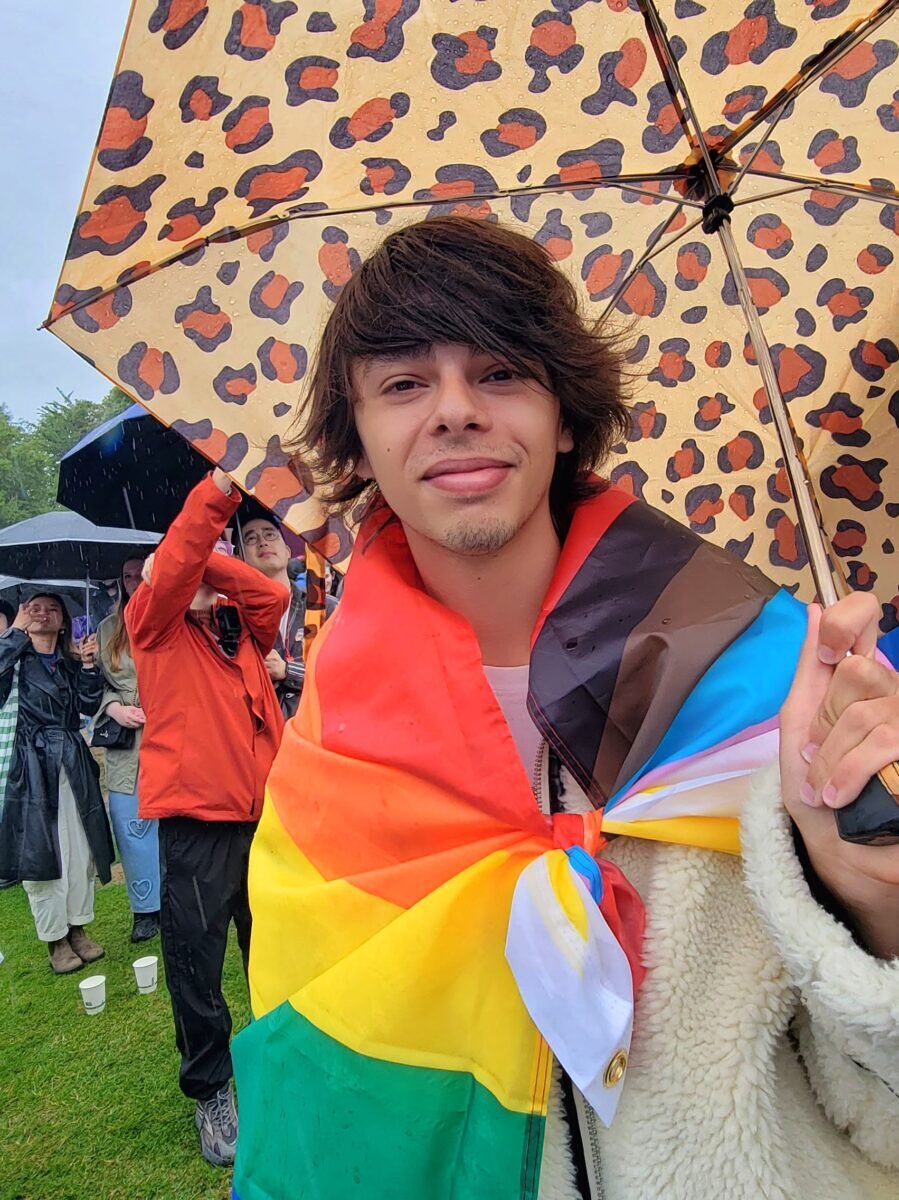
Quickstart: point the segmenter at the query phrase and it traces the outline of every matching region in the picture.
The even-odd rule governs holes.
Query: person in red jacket
[[[237,1117],[231,1084],[230,1014],[220,987],[229,926],[233,919],[246,966],[251,924],[247,893],[247,865],[250,846],[262,807],[265,781],[280,740],[284,720],[264,661],[274,646],[290,596],[284,586],[222,551],[221,532],[238,507],[240,495],[218,468],[193,489],[159,547],[146,561],[142,581],[125,612],[146,720],[139,765],[139,816],[159,819],[162,950],[181,1060],[180,1083],[183,1093],[196,1100],[196,1120],[203,1157],[222,1167],[233,1161],[237,1135]]]

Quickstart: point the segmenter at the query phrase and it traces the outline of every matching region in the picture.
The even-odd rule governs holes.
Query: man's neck
[[[273,581],[278,582],[288,589],[288,591],[292,596],[292,584],[286,567],[272,574],[267,574],[267,577]]]
[[[30,635],[34,650],[38,653],[45,654],[53,654],[57,648],[59,634],[55,632],[52,633],[31,633]]]
[[[190,606],[190,610],[196,614],[206,611],[211,611],[215,606],[217,600],[218,594],[215,590],[203,584],[198,590]]]
[[[469,621],[477,637],[484,664],[491,666],[521,666],[529,662],[531,636],[560,555],[560,546],[548,509],[544,508],[534,514],[509,543],[496,553],[482,556],[462,555],[406,529],[410,549],[428,594]]]

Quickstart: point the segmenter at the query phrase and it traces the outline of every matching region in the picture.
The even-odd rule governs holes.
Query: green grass
[[[0,891],[0,947],[6,959],[0,966],[0,1200],[225,1200],[230,1194],[230,1171],[210,1167],[200,1158],[192,1105],[180,1092],[177,1081],[178,1063],[169,998],[162,979],[156,994],[139,995],[130,963],[142,954],[159,954],[159,939],[134,947],[130,942],[131,917],[123,884],[112,884],[97,891],[95,920],[88,932],[106,948],[106,957],[95,966],[69,976],[56,977],[51,973],[44,946],[36,940],[28,903],[21,886]],[[248,999],[233,928],[226,962],[224,988],[236,1031],[248,1020]],[[81,1005],[77,981],[95,972],[107,976],[107,1003],[104,1013],[88,1018]]]

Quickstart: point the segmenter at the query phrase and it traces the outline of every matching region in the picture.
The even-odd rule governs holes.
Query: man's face
[[[263,519],[254,519],[244,524],[242,536],[245,561],[268,576],[276,575],[285,570],[290,559],[290,550],[277,527],[270,521]]]
[[[122,571],[122,579],[124,588],[126,595],[130,598],[136,590],[140,583],[142,576],[143,560],[139,559],[134,559],[125,561]]]
[[[433,346],[429,352],[361,362],[354,368],[356,426],[363,448],[356,473],[376,481],[387,502],[407,529],[460,554],[473,555],[493,553],[509,542],[540,507],[546,505],[557,453],[572,450],[571,436],[561,426],[559,402],[546,387],[531,379],[523,379],[499,357],[458,344]]]
[[[29,633],[58,633],[63,627],[63,612],[58,602],[50,597],[38,596],[28,602],[27,609],[30,619]]]

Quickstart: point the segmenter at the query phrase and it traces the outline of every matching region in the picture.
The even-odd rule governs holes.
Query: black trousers
[[[177,1047],[181,1055],[180,1086],[187,1097],[207,1101],[233,1077],[229,1046],[232,1021],[220,987],[230,921],[234,921],[246,971],[252,922],[247,895],[247,868],[250,847],[256,826],[254,822],[210,822],[181,817],[159,819],[161,945],[167,983],[172,1005]]]

